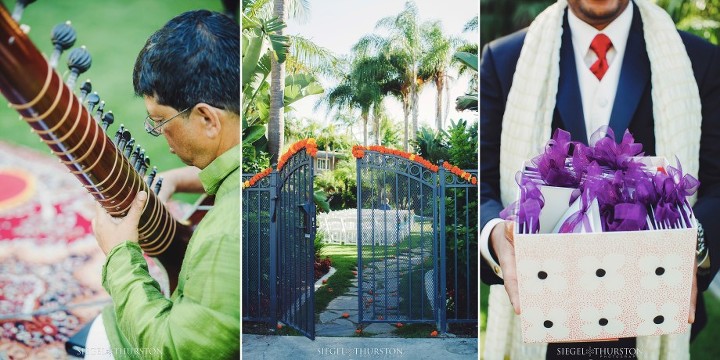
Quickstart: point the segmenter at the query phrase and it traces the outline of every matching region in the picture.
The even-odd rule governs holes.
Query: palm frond
[[[463,32],[469,32],[477,30],[479,27],[479,18],[480,17],[476,16],[475,17],[471,19],[465,24],[463,28]]]
[[[304,68],[310,72],[330,76],[337,74],[339,71],[338,67],[340,61],[336,55],[326,48],[322,47],[307,39],[298,35],[288,35],[290,46],[290,52],[295,61],[302,64]]]

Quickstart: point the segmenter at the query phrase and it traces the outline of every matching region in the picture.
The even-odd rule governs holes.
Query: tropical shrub
[[[354,208],[357,206],[357,197],[356,162],[354,158],[339,160],[334,171],[327,171],[315,177],[315,188],[322,191],[326,194],[330,209],[335,210]]]

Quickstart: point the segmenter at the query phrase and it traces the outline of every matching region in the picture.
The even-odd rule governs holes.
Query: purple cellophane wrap
[[[545,202],[538,187],[542,185],[576,188],[571,202],[580,196],[580,210],[566,219],[560,227],[560,232],[578,232],[587,227],[589,221],[587,213],[591,202],[597,198],[603,231],[632,231],[648,229],[648,213],[652,212],[652,222],[667,227],[684,227],[690,224],[686,198],[696,192],[700,184],[698,180],[688,174],[683,174],[680,163],[676,158],[677,167],[650,169],[635,158],[643,155],[642,144],[635,143],[631,134],[626,130],[620,143],[615,142],[615,136],[611,128],[603,126],[591,136],[590,146],[571,141],[570,133],[558,128],[547,144],[543,153],[532,159],[533,167],[529,167],[515,176],[520,188],[520,199],[501,212],[501,217],[505,219],[516,219],[520,227],[518,231],[522,233],[536,233],[539,229],[539,214]]]

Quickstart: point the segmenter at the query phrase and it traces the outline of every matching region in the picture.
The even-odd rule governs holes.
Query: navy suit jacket
[[[720,222],[716,214],[720,214],[720,52],[719,48],[696,36],[683,32],[679,33],[687,50],[698,86],[702,104],[702,116],[699,177],[701,185],[698,191],[698,200],[693,209],[696,217],[703,225],[712,265],[709,274],[698,275],[698,286],[700,291],[707,289],[720,264]],[[501,212],[499,166],[502,119],[516,66],[527,30],[525,29],[492,42],[483,49],[480,71],[481,90],[480,117],[481,124],[480,133],[481,227]],[[637,142],[642,143],[646,155],[655,155],[654,122],[652,108],[650,66],[646,50],[641,19],[639,11],[635,9],[609,125],[620,141],[625,129],[629,129]],[[560,74],[552,129],[561,128],[570,132],[574,140],[588,144],[570,30],[566,12],[560,54]],[[488,284],[503,283],[481,259],[481,279]],[[693,335],[706,323],[706,315],[700,293]]]

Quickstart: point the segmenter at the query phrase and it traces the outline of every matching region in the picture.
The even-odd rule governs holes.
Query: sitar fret
[[[175,286],[185,248],[191,233],[190,228],[177,222],[171,215],[139,173],[105,133],[99,123],[52,67],[11,17],[1,2],[0,5],[0,90],[9,102],[11,107],[20,113],[21,117],[69,170],[108,213],[114,216],[125,216],[138,192],[142,189],[148,193],[148,199],[141,215],[139,229],[139,245],[150,256],[159,256],[171,279],[171,287]],[[102,116],[102,106],[95,112],[99,120]],[[112,123],[113,115],[106,124],[106,128]],[[145,161],[141,154],[136,161]]]

